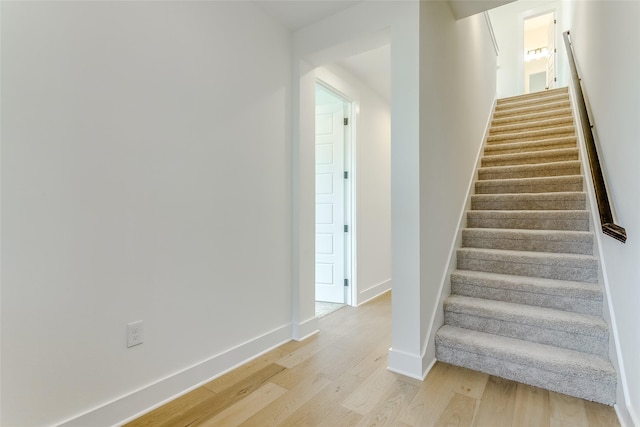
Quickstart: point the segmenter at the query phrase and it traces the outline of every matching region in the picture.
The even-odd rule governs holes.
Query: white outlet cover
[[[127,347],[132,347],[144,343],[144,326],[143,321],[138,321],[127,324]]]

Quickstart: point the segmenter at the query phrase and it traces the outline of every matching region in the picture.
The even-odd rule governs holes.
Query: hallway
[[[412,426],[417,427],[450,425],[469,426],[620,426],[612,407],[570,397],[447,364],[437,362],[423,382],[392,373],[387,370],[387,352],[390,344],[391,295],[388,293],[358,308],[346,307],[320,319],[320,333],[304,342],[291,341],[128,424],[128,427],[149,426],[328,426]]]

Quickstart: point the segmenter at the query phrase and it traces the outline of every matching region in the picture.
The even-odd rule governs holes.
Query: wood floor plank
[[[307,344],[288,354],[280,359],[276,363],[286,368],[292,368],[308,359],[318,352],[324,348],[324,343],[315,336],[310,338],[310,340]]]
[[[447,378],[446,374],[448,369],[446,364],[436,363],[427,376],[421,386],[416,395],[407,408],[402,411],[398,419],[398,423],[404,423],[416,427],[429,427],[433,426],[447,406],[454,394],[451,387],[447,386]]]
[[[200,420],[190,426],[197,427],[235,427],[274,401],[287,392],[287,389],[268,382],[261,387],[233,405],[227,408],[211,418]]]
[[[489,378],[489,375],[484,373],[464,368],[458,368],[462,370],[460,380],[453,391],[479,400],[482,396]]]
[[[215,396],[214,392],[203,387],[200,387],[148,413],[125,425],[124,427],[160,427],[172,422],[178,420],[183,416],[185,412]]]
[[[283,427],[294,426],[299,427],[306,426],[313,427],[321,423],[338,405],[362,383],[362,379],[349,374],[345,374],[336,380],[332,382],[319,393],[313,401],[308,402],[303,405],[280,424]]]
[[[517,383],[494,376],[490,376],[487,383],[479,405],[478,412],[474,420],[474,427],[511,427],[514,414]]]
[[[287,350],[291,347],[288,342],[282,346],[267,353],[213,380],[205,385],[207,389],[211,390],[217,393],[223,392],[226,389],[239,381],[252,375],[269,365],[274,363],[293,351],[295,350]],[[289,343],[296,343],[295,340]]]
[[[584,405],[589,427],[620,427],[620,423],[613,407],[594,402],[584,401]]]
[[[550,421],[551,427],[569,427],[576,426],[576,427],[588,425],[587,417],[583,401],[584,400],[551,391],[549,393]]]
[[[206,420],[213,417],[227,408],[233,405],[265,384],[275,375],[286,368],[276,364],[270,364],[259,371],[239,381],[233,385],[225,389],[224,393],[218,394],[187,410],[181,418],[166,424],[167,427],[183,427],[187,425],[191,425],[201,420]]]
[[[550,424],[549,391],[535,387],[518,383],[516,390],[516,394],[514,412],[513,426],[526,427],[548,427]]]
[[[242,427],[265,427],[276,426],[310,400],[325,387],[330,384],[330,380],[317,375],[312,375],[307,378],[276,400],[255,414],[240,425]]]
[[[402,381],[398,381],[395,387],[390,390],[382,400],[378,402],[370,412],[370,415],[355,425],[358,427],[370,427],[397,426],[397,419],[402,411],[406,408],[416,395],[419,389],[417,385]]]
[[[352,427],[358,424],[363,417],[362,415],[355,412],[349,410],[339,405],[331,409],[330,413],[315,427]]]
[[[348,370],[348,373],[364,378],[368,377],[379,368],[386,366],[388,358],[388,345],[385,345],[375,348],[365,356],[365,358]]]
[[[381,399],[387,395],[389,391],[399,384],[397,375],[381,367],[370,376],[346,399],[342,402],[342,406],[355,412],[365,415],[369,414]]]
[[[471,425],[476,409],[478,401],[471,397],[457,393],[454,393],[451,399],[443,412],[440,416],[435,424],[436,427],[466,427]]]

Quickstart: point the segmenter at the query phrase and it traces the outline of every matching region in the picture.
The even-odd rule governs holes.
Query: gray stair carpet
[[[603,298],[599,278],[599,260],[594,254],[594,237],[589,224],[586,197],[568,91],[563,88],[498,100],[478,171],[460,247],[457,251],[457,268],[451,275],[451,294],[444,302],[444,324],[436,334],[436,356],[438,360],[588,400],[613,405],[616,399],[616,373],[609,359],[609,329],[603,318]]]

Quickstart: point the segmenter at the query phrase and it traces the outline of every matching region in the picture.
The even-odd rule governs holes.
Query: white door
[[[344,132],[343,103],[316,106],[316,266],[316,301],[344,303],[344,282],[345,276],[344,269],[345,227],[344,212]]]
[[[552,14],[551,21],[548,26],[547,35],[547,40],[548,52],[547,56],[546,79],[546,89],[554,89],[556,86],[555,54],[556,52],[555,40],[556,34],[556,22],[555,15]]]

